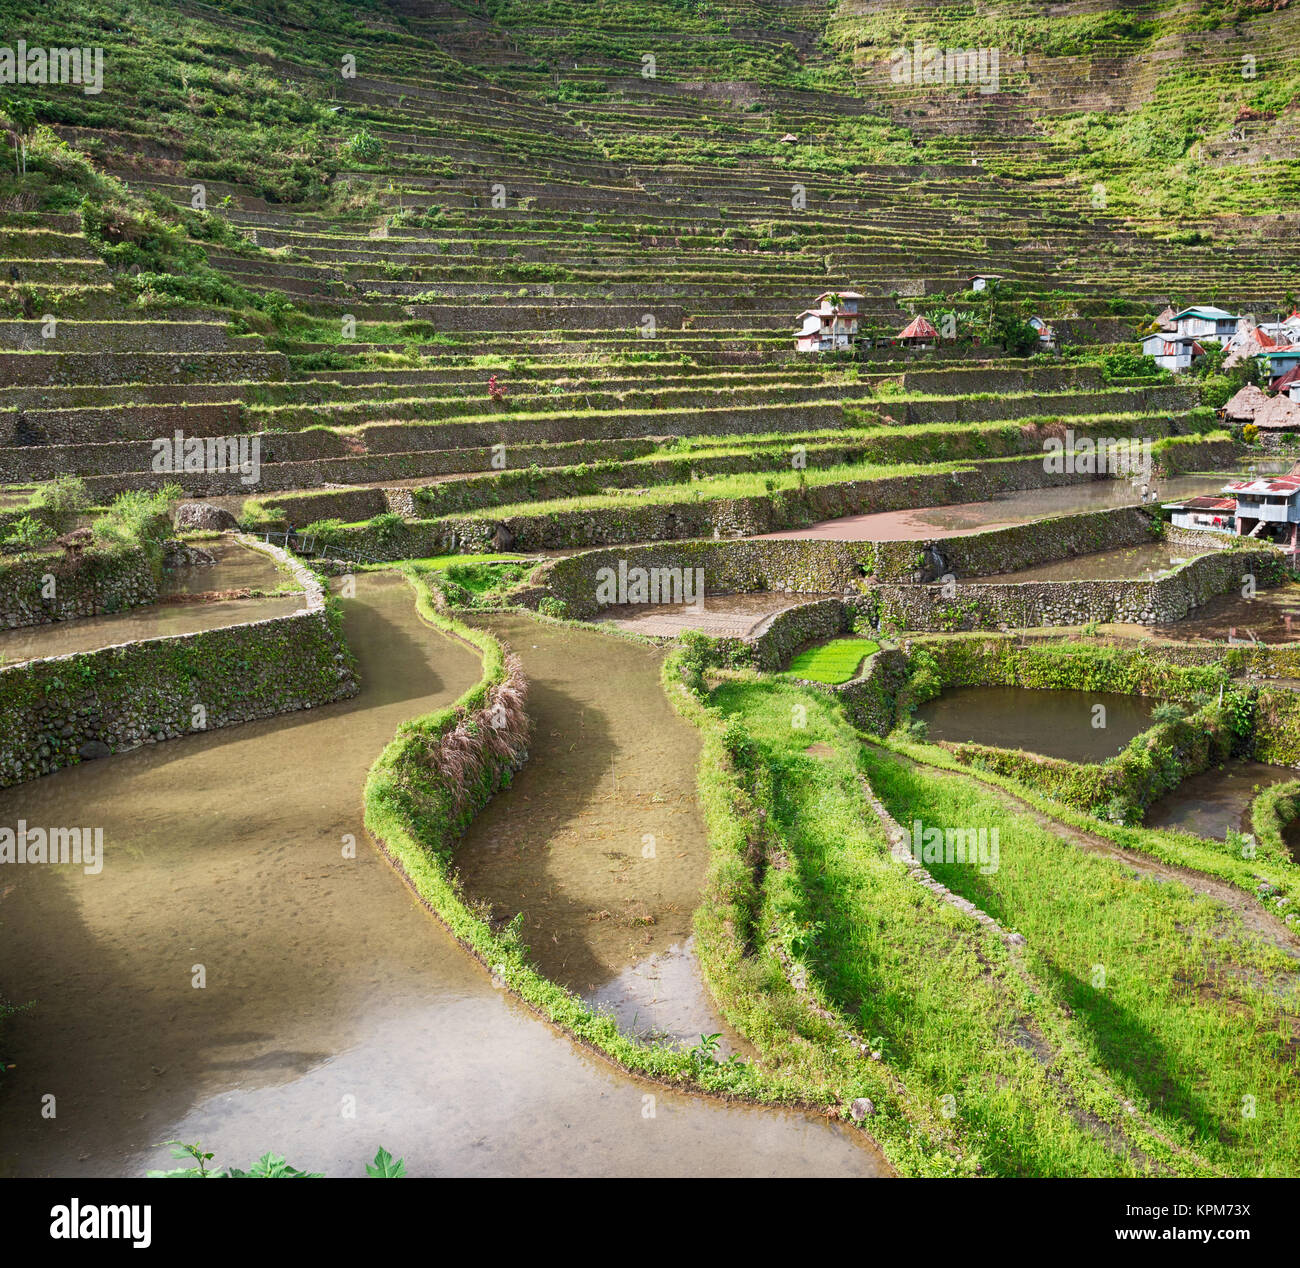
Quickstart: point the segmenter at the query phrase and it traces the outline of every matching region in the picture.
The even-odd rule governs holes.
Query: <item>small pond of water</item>
[[[928,739],[959,743],[970,742],[999,748],[1016,749],[1077,762],[1100,762],[1117,755],[1133,737],[1151,726],[1151,712],[1161,702],[1150,698],[1103,692],[1033,690],[1017,687],[957,687],[917,709],[916,716],[928,724]],[[1102,705],[1105,714],[1095,712]]]
[[[1251,761],[1238,760],[1187,778],[1178,787],[1148,808],[1145,822],[1147,827],[1179,829],[1201,837],[1222,841],[1229,830],[1250,834],[1251,805],[1258,792],[1270,785],[1300,779],[1300,771]]]

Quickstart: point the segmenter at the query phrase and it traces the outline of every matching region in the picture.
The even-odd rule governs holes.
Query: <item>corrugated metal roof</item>
[[[938,330],[922,315],[917,315],[895,338],[938,338]]]

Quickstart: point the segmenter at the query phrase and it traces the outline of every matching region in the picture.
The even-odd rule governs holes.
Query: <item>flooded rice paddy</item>
[[[454,857],[468,894],[490,901],[495,916],[507,920],[522,911],[524,938],[543,973],[613,1012],[625,1030],[695,1043],[701,1033],[721,1032],[734,1050],[744,1045],[722,1025],[703,984],[691,942],[692,918],[707,870],[708,842],[695,798],[696,732],[672,711],[659,682],[663,652],[619,638],[546,626],[517,615],[481,621],[516,650],[530,683],[529,711],[536,723],[529,761],[509,789],[495,798],[469,828]]]
[[[182,635],[287,615],[304,608],[306,598],[302,593],[204,602],[165,602],[215,592],[241,590],[273,590],[289,581],[271,557],[229,538],[195,543],[217,558],[217,564],[188,566],[166,571],[160,590],[162,602],[93,617],[0,631],[0,664],[16,663],[38,657],[50,657],[85,652],[137,640]]]
[[[652,637],[675,637],[685,630],[697,630],[714,637],[752,637],[761,632],[774,616],[787,609],[810,600],[813,595],[757,592],[748,594],[708,595],[698,604],[631,604],[611,606],[601,611],[600,621],[634,633]]]
[[[876,1175],[889,1169],[863,1137],[805,1115],[710,1102],[632,1080],[557,1034],[506,993],[434,921],[364,837],[361,792],[366,771],[401,721],[450,702],[480,675],[477,657],[419,622],[408,586],[392,575],[358,576],[356,599],[344,603],[347,634],[360,659],[363,691],[351,701],[144,748],[66,770],[0,794],[0,823],[102,826],[103,872],[38,865],[8,869],[0,903],[0,994],[32,1006],[5,1026],[8,1071],[0,1098],[0,1173],[8,1175],[131,1175],[173,1164],[163,1140],[201,1140],[220,1163],[246,1165],[269,1149],[310,1170],[356,1176],[381,1143],[419,1175]],[[693,904],[694,859],[677,859],[693,812],[630,778],[616,803],[627,820],[607,848],[640,856],[640,831],[656,824],[681,877],[645,887],[644,905]],[[624,734],[622,724],[588,709],[580,721],[604,738]],[[533,813],[560,816],[564,793],[548,788]],[[45,1095],[56,1096],[56,1118],[41,1116]],[[345,837],[356,838],[356,858],[343,857]],[[601,669],[585,647],[589,677]]]
[[[845,517],[763,536],[782,539],[874,540],[923,540],[964,535],[1031,522],[1038,519],[1141,503],[1141,491],[1126,480],[1094,480],[1074,484],[1006,493],[988,501],[918,508]],[[1216,473],[1206,476],[1183,476],[1162,481],[1154,487],[1158,502],[1217,492],[1231,476]]]
[[[197,540],[191,544],[214,557],[217,563],[178,567],[167,571],[161,589],[162,595],[190,595],[239,589],[260,590],[273,590],[283,584],[291,584],[291,578],[282,571],[273,556],[244,545],[231,536],[208,540]]]
[[[1021,583],[1045,581],[1138,580],[1150,581],[1187,561],[1192,556],[1173,550],[1159,541],[1135,546],[1090,553],[1025,568],[1016,571],[970,578],[970,582],[978,584]]]
[[[1236,591],[1212,598],[1179,621],[1151,626],[1119,624],[1101,626],[1102,631],[1134,638],[1189,642],[1225,642],[1232,638],[1245,642],[1256,641],[1267,644],[1286,644],[1300,639],[1300,584],[1289,583],[1275,588],[1258,590],[1253,598],[1246,598]]]
[[[294,595],[188,604],[152,604],[112,614],[31,627],[0,631],[0,664],[14,663],[38,657],[50,657],[95,650],[136,640],[182,635],[291,614],[305,606],[305,595]]]
[[[1251,833],[1251,804],[1258,793],[1270,785],[1300,779],[1300,771],[1246,760],[1236,760],[1187,778],[1174,790],[1150,806],[1145,819],[1147,827],[1178,829],[1200,837],[1223,841],[1228,830],[1244,833]]]
[[[1150,727],[1152,710],[1161,702],[1153,699],[1108,692],[1035,690],[1017,687],[958,687],[917,708],[916,716],[927,723],[930,741],[967,742],[1000,748],[1015,749],[1077,762],[1101,762],[1118,754],[1133,737]],[[1096,706],[1104,707],[1104,715],[1096,714]],[[1099,718],[1104,718],[1104,726],[1094,725]]]

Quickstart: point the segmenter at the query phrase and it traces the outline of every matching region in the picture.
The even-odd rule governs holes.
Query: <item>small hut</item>
[[[939,340],[939,333],[932,323],[922,315],[917,315],[895,338],[897,343],[913,348],[928,348],[936,346]]]

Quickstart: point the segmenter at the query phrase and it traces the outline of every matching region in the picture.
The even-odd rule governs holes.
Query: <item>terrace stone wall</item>
[[[17,784],[84,760],[172,738],[325,704],[354,695],[359,690],[353,660],[343,639],[338,614],[328,606],[321,584],[304,565],[275,549],[261,546],[289,568],[304,587],[307,607],[289,615],[180,636],[162,637],[0,668],[0,714],[6,722],[0,737],[0,788]],[[195,706],[205,711],[201,726],[196,724]]]
[[[885,585],[880,588],[881,620],[901,628],[920,631],[952,631],[1084,624],[1091,621],[1149,625],[1176,622],[1215,596],[1240,588],[1244,574],[1253,574],[1259,587],[1280,584],[1286,575],[1281,556],[1273,550],[1233,551],[1201,555],[1155,581],[1119,580],[1001,584],[957,584],[954,597],[944,597],[942,587],[935,585]]]
[[[861,675],[847,682],[825,688],[839,700],[854,725],[869,734],[884,736],[893,730],[896,721],[898,694],[908,677],[908,659],[905,653],[895,648],[885,648],[869,657]]]
[[[1082,554],[1148,543],[1153,540],[1153,515],[1139,507],[1120,507],[1066,516],[972,534],[921,541],[892,541],[875,543],[875,574],[880,581],[929,581],[948,572],[959,579],[1013,571]]]
[[[1153,474],[1158,477],[1166,477],[1189,471],[1219,470],[1231,466],[1240,455],[1240,447],[1232,440],[1200,441],[1179,439],[1174,443],[1166,443],[1153,454]]]
[[[837,635],[850,629],[846,607],[837,597],[798,605],[778,613],[757,636],[751,640],[755,666],[766,671],[776,671],[784,668],[796,652],[808,645]]]
[[[0,558],[0,628],[27,627],[110,613],[158,600],[158,584],[144,551],[137,547],[105,552],[91,549],[74,561],[61,552],[33,557]]]
[[[499,525],[504,524],[518,550],[542,550],[642,541],[714,537],[749,537],[846,516],[986,499],[1004,492],[1085,482],[1092,477],[1047,473],[1041,457],[995,462],[944,472],[919,474],[792,489],[769,496],[595,508],[556,512],[543,516],[513,516],[500,520],[489,516],[449,517],[441,521],[458,543],[453,549],[469,552],[488,550]]]
[[[864,583],[864,558],[869,558],[870,543],[781,540],[745,541],[715,541],[705,540],[588,551],[543,565],[524,586],[510,594],[513,601],[534,608],[547,595],[564,601],[566,615],[578,619],[592,619],[600,610],[596,597],[598,572],[604,568],[617,569],[623,560],[630,568],[703,568],[706,593],[744,593],[769,590],[828,595],[857,591]],[[787,638],[778,631],[773,642]]]

